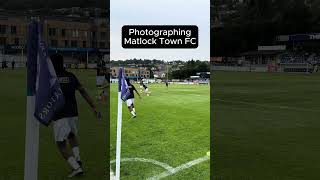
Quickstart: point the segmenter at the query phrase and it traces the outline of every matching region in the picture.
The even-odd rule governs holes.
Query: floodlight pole
[[[169,77],[168,78],[169,74],[169,67],[168,66],[169,62],[167,62],[167,82],[168,84],[168,79]]]

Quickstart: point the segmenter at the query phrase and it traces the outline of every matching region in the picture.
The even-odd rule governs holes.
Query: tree
[[[171,79],[186,79],[192,76],[196,75],[196,73],[201,72],[206,72],[210,71],[210,69],[209,62],[205,62],[197,60],[198,61],[191,60],[186,62],[185,62],[181,68],[179,69],[174,70],[170,72],[169,77]]]

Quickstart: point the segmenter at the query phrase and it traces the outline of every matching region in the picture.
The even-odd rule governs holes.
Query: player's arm
[[[74,87],[78,90],[79,90],[79,91],[81,95],[86,101],[90,106],[94,112],[97,117],[97,118],[101,119],[101,113],[97,111],[96,105],[95,104],[93,100],[89,95],[86,90],[81,84],[80,82],[75,75],[72,74]]]
[[[141,97],[139,93],[133,85],[133,87],[135,92],[136,92],[139,97],[140,99]]]
[[[81,95],[86,101],[90,106],[94,112],[97,117],[100,118],[100,114],[97,110],[96,106],[93,100],[87,92],[85,88],[84,87],[80,85],[78,88],[79,91]]]

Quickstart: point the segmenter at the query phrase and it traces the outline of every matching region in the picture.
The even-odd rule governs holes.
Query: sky
[[[210,0],[111,0],[110,13],[110,45],[111,49],[110,56],[111,60],[140,59],[155,59],[168,61],[177,60],[192,60],[190,59],[198,60],[209,61],[210,57]],[[124,25],[197,25],[199,29],[199,45],[197,49],[123,49],[121,45],[121,27]]]

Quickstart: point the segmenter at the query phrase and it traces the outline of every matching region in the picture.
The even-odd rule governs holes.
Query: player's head
[[[56,72],[62,72],[64,69],[64,63],[63,56],[60,54],[56,53],[56,54],[51,55],[50,58]]]
[[[132,84],[130,83],[130,79],[129,78],[125,78],[128,85]]]

